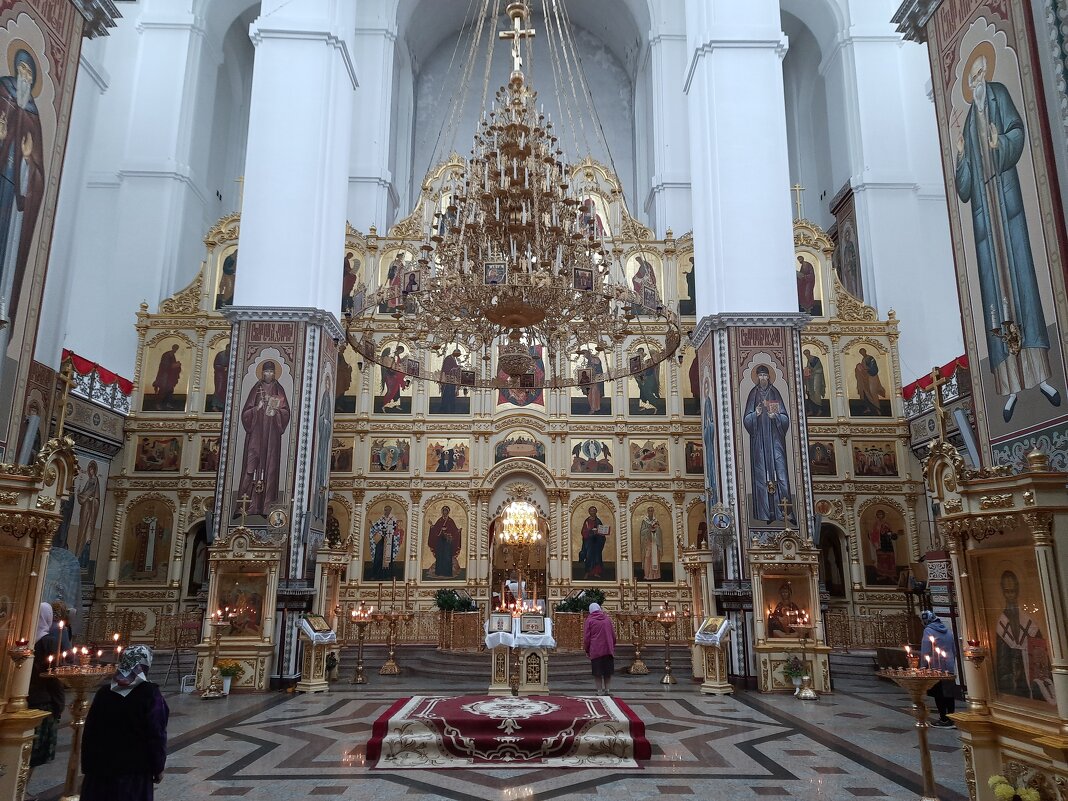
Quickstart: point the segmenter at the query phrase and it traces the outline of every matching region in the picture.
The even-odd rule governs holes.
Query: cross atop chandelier
[[[487,110],[485,101],[471,151],[443,183],[439,210],[424,215],[422,244],[404,277],[367,294],[363,309],[356,309],[347,323],[349,340],[365,359],[407,376],[475,388],[560,388],[627,377],[645,371],[674,354],[682,340],[678,318],[656,295],[641,297],[627,285],[621,259],[572,184],[575,170],[566,160],[552,120],[541,111],[524,70],[534,35],[527,2],[509,3],[510,29],[497,32],[499,39],[511,42],[512,73]],[[390,315],[400,336],[411,341],[413,354],[402,363],[379,350],[375,338]],[[620,347],[633,348],[636,342],[646,342],[635,357],[614,359],[614,365],[596,375],[574,368],[579,355],[613,353]],[[440,359],[462,350],[474,357],[469,368],[425,374],[431,352]]]

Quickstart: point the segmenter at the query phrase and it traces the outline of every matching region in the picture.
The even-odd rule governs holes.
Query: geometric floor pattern
[[[293,694],[237,695],[214,702],[175,693],[166,694],[172,713],[167,771],[155,794],[158,801],[241,798],[263,801],[313,799],[504,801],[540,801],[544,799],[801,799],[805,801],[843,801],[916,798],[920,793],[919,754],[907,698],[892,685],[865,677],[837,680],[836,691],[815,702],[801,702],[789,696],[739,692],[729,697],[701,696],[695,684],[683,683],[665,688],[651,677],[617,677],[612,689],[645,723],[653,757],[636,769],[554,768],[457,769],[390,772],[370,769],[365,751],[372,724],[397,698],[429,691],[440,694],[485,691],[462,678],[428,687],[418,676],[382,677],[375,674],[365,688],[336,683],[329,693],[310,696]],[[935,729],[929,733],[941,801],[967,801],[957,732]],[[58,798],[69,746],[69,728],[63,727],[57,760],[36,770],[29,788],[43,799]],[[553,684],[554,694],[587,694],[590,688],[575,681],[573,687]]]

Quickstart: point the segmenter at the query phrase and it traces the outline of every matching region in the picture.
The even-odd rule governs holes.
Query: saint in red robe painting
[[[431,550],[434,555],[434,567],[431,575],[438,578],[454,578],[456,573],[456,563],[460,549],[461,539],[461,532],[459,528],[450,516],[450,506],[442,506],[441,515],[430,527],[428,543]]]
[[[159,361],[156,377],[152,385],[155,393],[156,405],[156,410],[165,410],[173,407],[173,395],[181,374],[182,366],[176,355],[180,347],[176,343],[170,350],[162,354]]]
[[[817,313],[814,308],[815,304],[815,299],[814,295],[816,275],[813,266],[803,256],[797,255],[798,266],[796,274],[796,279],[799,311],[813,314]]]
[[[268,360],[262,364],[262,377],[249,392],[241,412],[241,423],[246,433],[238,498],[249,497],[248,514],[261,515],[278,500],[280,464],[282,437],[290,422],[291,410],[285,391],[276,380],[276,363]]]

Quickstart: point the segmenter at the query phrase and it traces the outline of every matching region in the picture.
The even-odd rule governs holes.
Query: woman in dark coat
[[[152,662],[152,652],[147,646],[135,645],[124,650],[110,685],[100,688],[96,694],[85,723],[81,762],[84,779],[80,797],[82,801],[153,801],[155,785],[161,781],[166,759],[167,726],[169,709],[157,685],[148,681],[146,673]]]
[[[52,631],[53,611],[51,604],[41,602],[35,638],[33,667],[30,679],[27,702],[28,708],[48,711],[52,713],[40,722],[35,730],[30,763],[31,768],[50,762],[55,758],[59,720],[64,706],[65,695],[63,686],[59,679],[42,677],[50,668],[49,656],[55,657],[57,650],[57,640],[60,630]]]

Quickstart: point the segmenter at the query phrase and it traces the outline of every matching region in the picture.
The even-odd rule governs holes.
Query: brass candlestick
[[[357,664],[351,684],[365,684],[367,680],[364,673],[363,651],[367,626],[372,622],[371,618],[373,607],[367,608],[361,600],[359,606],[351,611],[351,621],[357,631]]]
[[[202,699],[214,699],[225,697],[223,678],[218,665],[219,659],[219,654],[222,632],[222,627],[230,624],[229,620],[216,613],[212,615],[209,624],[212,628],[213,649],[212,654],[212,664],[208,686],[201,694]]]
[[[59,801],[79,801],[78,778],[80,770],[80,755],[85,719],[89,708],[88,691],[100,685],[102,680],[114,674],[114,668],[110,666],[85,664],[62,666],[42,674],[42,677],[59,679],[66,687],[74,690],[75,696],[70,708],[72,737],[63,791]]]
[[[656,614],[656,620],[664,628],[664,644],[665,648],[664,663],[664,668],[665,674],[659,683],[665,685],[673,685],[678,683],[672,673],[671,656],[670,651],[671,631],[675,624],[676,618],[676,610],[665,606]]]
[[[927,721],[929,714],[925,699],[925,693],[939,681],[953,678],[954,674],[943,671],[927,669],[910,669],[894,668],[877,671],[877,675],[884,678],[889,678],[908,692],[910,696],[918,734],[923,780],[923,791],[920,801],[938,801],[927,734],[929,726]]]
[[[387,644],[388,650],[387,660],[379,670],[380,675],[398,675],[401,671],[395,657],[397,641],[397,622],[402,621],[409,621],[415,616],[410,612],[399,612],[390,610],[390,612],[380,612],[372,614],[372,619],[378,622],[388,622]]]
[[[634,650],[634,656],[627,672],[632,675],[647,675],[651,671],[641,658],[642,651],[644,647],[644,625],[645,621],[653,619],[650,615],[638,612],[632,612],[627,615],[631,623],[632,631],[632,642]]]

